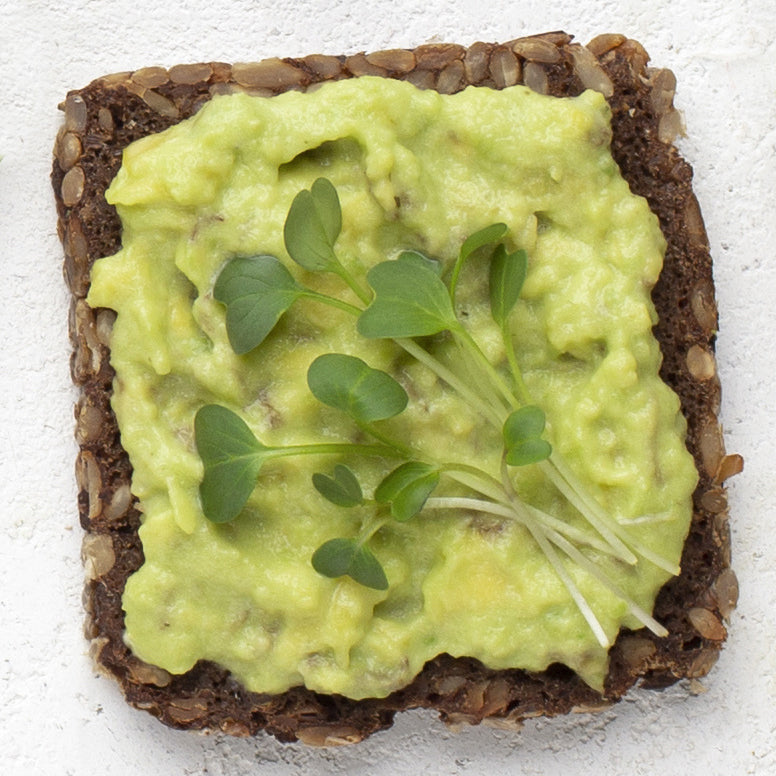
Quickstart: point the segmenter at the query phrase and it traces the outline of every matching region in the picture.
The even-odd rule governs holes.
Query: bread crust
[[[245,737],[263,729],[281,740],[321,745],[353,743],[391,725],[397,711],[412,708],[434,708],[448,724],[489,722],[519,729],[524,718],[598,709],[618,701],[633,684],[656,688],[705,675],[716,661],[737,596],[737,581],[730,567],[730,544],[724,479],[741,469],[740,457],[725,454],[718,418],[720,390],[713,357],[717,318],[709,247],[698,204],[692,191],[692,171],[672,143],[682,124],[673,104],[675,80],[670,71],[648,68],[648,55],[639,43],[618,35],[601,35],[583,47],[563,32],[555,32],[500,44],[476,43],[467,47],[443,44],[349,56],[314,56],[238,65],[203,63],[114,74],[68,94],[62,106],[66,118],[56,141],[52,177],[65,256],[64,273],[71,295],[72,376],[81,393],[75,412],[79,453],[76,466],[80,518],[84,531],[86,631],[97,666],[117,680],[130,703],[175,728],[214,730]],[[429,662],[413,683],[385,699],[356,701],[295,688],[276,697],[247,692],[223,669],[203,661],[181,677],[142,663],[124,645],[121,597],[127,577],[142,564],[143,554],[137,532],[141,520],[129,487],[131,470],[110,405],[113,372],[108,359],[112,311],[91,309],[85,300],[92,262],[120,249],[121,226],[115,210],[105,202],[104,192],[120,166],[122,151],[130,142],[187,118],[215,94],[239,90],[265,95],[366,74],[408,80],[421,87],[452,93],[472,84],[501,88],[519,83],[555,96],[574,95],[589,87],[604,92],[612,109],[613,154],[633,192],[644,196],[658,217],[668,244],[664,269],[652,295],[661,320],[655,331],[663,352],[662,378],[678,393],[688,425],[688,444],[699,473],[692,524],[683,554],[681,575],[668,582],[658,596],[654,616],[670,630],[664,639],[644,631],[621,633],[612,649],[604,694],[596,693],[568,669],[557,664],[540,673],[489,670],[475,660],[441,656]]]

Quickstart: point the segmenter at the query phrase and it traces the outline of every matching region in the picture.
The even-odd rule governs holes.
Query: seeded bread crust
[[[709,247],[699,207],[691,187],[692,171],[672,144],[682,125],[673,103],[675,80],[671,71],[648,68],[648,55],[639,43],[616,34],[600,35],[584,47],[558,31],[501,44],[476,43],[469,47],[441,44],[349,56],[313,56],[245,64],[202,63],[169,68],[151,67],[101,78],[68,95],[63,105],[65,120],[56,141],[52,178],[58,209],[58,229],[65,251],[64,274],[71,293],[72,377],[82,393],[74,411],[79,452],[76,465],[80,519],[84,530],[86,633],[97,666],[118,681],[128,701],[175,728],[219,731],[243,737],[264,730],[282,740],[321,745],[353,743],[391,725],[398,710],[434,708],[448,725],[488,723],[518,729],[525,718],[599,709],[618,701],[633,684],[659,689],[684,678],[701,678],[713,667],[726,634],[725,623],[737,601],[737,580],[731,568],[725,478],[741,470],[741,457],[725,454],[718,418],[720,391],[713,355],[717,318]],[[574,95],[589,87],[604,92],[613,111],[613,155],[634,192],[645,197],[659,218],[668,246],[664,269],[652,296],[661,319],[655,331],[664,355],[661,376],[678,393],[689,428],[687,442],[701,477],[694,498],[694,516],[683,554],[681,575],[671,580],[659,594],[654,613],[671,634],[661,639],[648,632],[622,632],[612,650],[604,695],[594,692],[567,668],[555,664],[542,673],[489,670],[476,660],[441,656],[431,661],[410,685],[382,700],[355,701],[296,688],[275,697],[247,692],[223,669],[203,661],[181,677],[138,661],[124,645],[121,599],[126,579],[143,563],[143,553],[137,533],[141,518],[130,490],[131,469],[110,404],[113,376],[109,348],[113,311],[91,309],[85,301],[92,262],[121,248],[121,226],[115,210],[105,202],[104,193],[120,166],[122,151],[129,143],[193,115],[212,95],[241,91],[267,96],[327,81],[369,74],[401,79],[448,94],[472,84],[500,88],[522,82],[537,91],[557,96]]]

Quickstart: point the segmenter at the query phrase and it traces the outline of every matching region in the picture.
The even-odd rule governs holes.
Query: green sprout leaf
[[[386,476],[378,486],[375,492],[375,499],[378,503],[385,504],[389,503],[392,516],[400,522],[406,521],[418,514],[437,485],[440,477],[439,470],[433,466],[422,462],[411,461],[402,464]]]
[[[511,311],[518,300],[527,273],[527,253],[522,249],[510,254],[506,250],[502,243],[495,250],[491,261],[490,272],[490,301],[492,315],[497,324],[503,328]]]
[[[226,305],[226,327],[230,343],[236,354],[245,354],[262,343],[284,313],[305,291],[296,282],[286,267],[275,256],[262,255],[235,258],[226,263],[214,286],[214,298]]]
[[[403,411],[409,401],[406,392],[396,380],[385,372],[372,368],[359,358],[343,354],[324,354],[315,359],[308,369],[307,380],[313,395],[320,401],[345,412],[358,422],[367,423],[392,417]]]
[[[380,563],[370,550],[353,539],[337,538],[326,542],[318,548],[312,557],[312,566],[318,573],[331,578],[336,578],[347,575],[359,583],[367,587],[378,590],[384,590],[388,588],[388,580]]]
[[[326,475],[321,473],[314,473],[312,477],[313,485],[322,496],[334,504],[343,507],[353,507],[363,504],[363,494],[358,479],[348,467],[338,463],[334,469],[333,476]]]
[[[439,278],[442,275],[443,267],[441,263],[437,260],[429,257],[419,251],[411,250],[406,250],[401,252],[397,258],[401,261],[413,263],[422,268],[431,269]]]
[[[473,253],[480,248],[491,243],[495,243],[499,239],[507,232],[507,226],[503,223],[495,223],[476,232],[469,236],[463,243],[459,252],[459,261],[463,262]]]
[[[507,229],[506,224],[500,223],[496,223],[482,229],[469,236],[463,243],[461,247],[452,272],[450,283],[449,294],[453,303],[455,303],[455,297],[458,280],[463,265],[470,255],[484,246],[495,242],[503,236]]]
[[[259,442],[247,425],[238,415],[219,405],[204,405],[197,413],[195,419],[195,442],[204,466],[204,477],[200,485],[200,496],[204,513],[207,519],[215,523],[229,522],[241,512],[255,487],[257,478],[264,461],[274,452]]]
[[[553,450],[550,443],[540,437],[544,430],[546,421],[544,412],[538,407],[533,405],[529,405],[512,412],[506,420],[503,427],[503,437],[505,445],[507,464],[514,466],[522,466],[539,462],[548,458]]]
[[[367,280],[376,293],[371,305],[359,316],[357,327],[360,334],[368,338],[397,338],[433,335],[458,324],[446,286],[425,258],[421,261],[417,252],[403,252],[396,261],[383,262],[373,267],[367,274]]]
[[[299,191],[292,203],[284,225],[284,239],[286,248],[291,258],[305,269],[315,272],[331,272],[340,273],[340,264],[334,252],[334,245],[341,230],[342,220],[340,203],[335,187],[327,178],[318,178],[312,185],[310,190]]]

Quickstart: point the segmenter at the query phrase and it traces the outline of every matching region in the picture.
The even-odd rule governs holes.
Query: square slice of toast
[[[164,68],[154,67],[107,76],[68,94],[63,104],[64,123],[56,141],[52,178],[65,257],[65,278],[71,292],[72,377],[82,393],[75,409],[79,453],[76,466],[86,574],[87,637],[98,666],[117,680],[129,702],[176,728],[220,731],[245,737],[263,729],[281,740],[320,744],[353,743],[391,725],[396,712],[412,708],[434,708],[447,723],[479,723],[486,719],[518,729],[524,718],[602,708],[618,701],[634,683],[654,689],[705,675],[713,667],[726,634],[725,622],[736,602],[737,582],[732,570],[724,479],[740,470],[741,458],[725,454],[718,418],[720,390],[714,356],[717,316],[709,248],[699,207],[691,187],[692,171],[673,144],[682,122],[673,104],[675,80],[670,71],[650,68],[642,45],[617,34],[600,35],[584,47],[561,31],[498,44],[476,43],[470,46],[439,44],[348,56],[313,56],[231,65],[213,62]],[[421,88],[452,94],[471,84],[499,89],[519,83],[553,96],[573,96],[588,88],[603,92],[612,110],[612,153],[632,191],[646,198],[659,220],[667,245],[664,268],[652,296],[660,318],[655,332],[663,352],[662,378],[679,396],[688,427],[687,445],[695,461],[700,479],[694,497],[694,514],[678,577],[664,585],[653,614],[670,632],[664,639],[645,631],[622,632],[612,648],[604,694],[597,693],[564,666],[554,665],[539,674],[518,670],[490,670],[474,659],[441,656],[431,661],[410,685],[384,699],[356,701],[297,688],[273,697],[249,692],[218,665],[202,662],[181,676],[139,661],[125,645],[121,598],[126,580],[144,561],[138,533],[140,514],[130,488],[131,469],[110,404],[113,376],[110,359],[111,310],[90,308],[86,300],[93,262],[121,248],[121,223],[103,195],[121,165],[122,151],[129,143],[188,118],[214,95],[242,91],[264,96],[366,74],[409,81]]]

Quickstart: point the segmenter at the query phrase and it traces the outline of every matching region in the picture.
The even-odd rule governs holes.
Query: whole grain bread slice
[[[639,43],[616,34],[600,35],[584,47],[560,31],[498,44],[476,43],[468,47],[440,44],[348,56],[314,56],[231,65],[212,62],[164,68],[150,67],[100,78],[83,89],[70,92],[63,104],[65,120],[56,142],[52,177],[65,256],[65,277],[71,292],[72,376],[82,393],[75,409],[79,453],[76,466],[86,572],[87,635],[96,664],[118,681],[129,702],[176,728],[215,730],[245,737],[263,729],[283,741],[299,740],[312,744],[354,743],[391,724],[397,711],[418,707],[435,709],[448,724],[487,722],[517,728],[525,718],[601,708],[617,701],[636,682],[653,689],[705,675],[714,664],[726,635],[725,623],[737,599],[737,581],[732,570],[724,479],[740,470],[741,458],[725,454],[718,418],[720,390],[713,357],[717,318],[709,248],[698,204],[691,188],[692,170],[672,145],[682,123],[673,103],[675,80],[671,71],[648,68],[648,55]],[[113,374],[108,357],[113,312],[89,307],[86,301],[91,264],[121,248],[121,224],[103,194],[120,166],[122,151],[130,142],[192,116],[212,95],[240,90],[267,96],[328,81],[368,74],[407,80],[420,87],[451,94],[471,84],[500,88],[519,83],[555,96],[576,95],[587,87],[603,92],[612,108],[613,154],[632,190],[646,198],[659,219],[668,244],[664,270],[652,295],[661,319],[655,331],[664,355],[662,377],[678,394],[689,426],[688,443],[701,477],[694,498],[694,516],[682,559],[682,573],[662,588],[654,613],[671,634],[661,639],[648,632],[622,632],[612,650],[604,694],[596,693],[567,668],[555,664],[542,673],[490,670],[475,660],[441,656],[430,662],[412,684],[384,699],[357,701],[296,688],[275,697],[248,692],[220,667],[203,661],[181,677],[138,661],[124,644],[121,599],[125,581],[144,561],[137,530],[141,521],[130,487],[131,470],[110,405]]]

